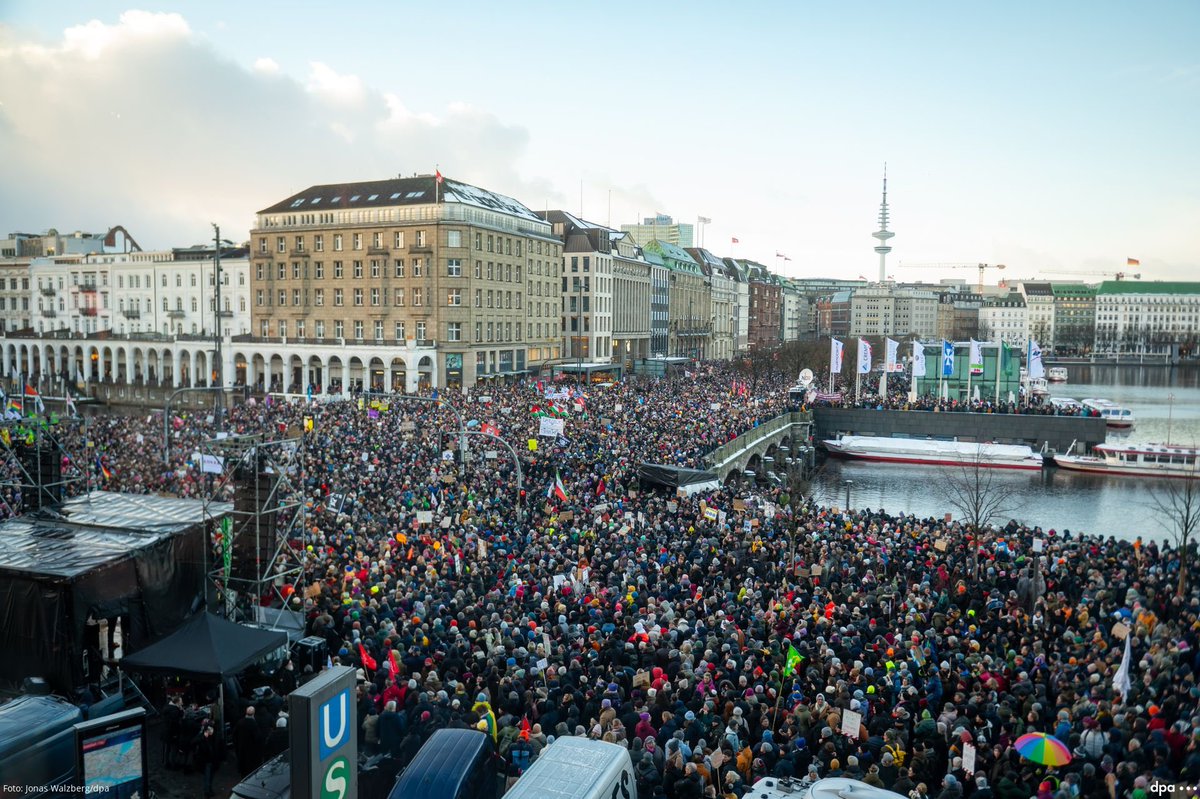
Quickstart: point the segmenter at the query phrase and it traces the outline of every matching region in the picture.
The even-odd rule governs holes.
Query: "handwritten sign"
[[[976,747],[970,743],[964,743],[962,754],[962,767],[964,771],[968,776],[974,774],[976,765]]]
[[[539,421],[539,437],[556,437],[564,432],[564,420],[559,418],[543,417]]]
[[[860,734],[860,728],[862,717],[861,713],[847,709],[841,711],[841,733],[852,739],[857,740]]]

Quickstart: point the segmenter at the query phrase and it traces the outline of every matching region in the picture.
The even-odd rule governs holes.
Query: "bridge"
[[[764,458],[780,458],[797,454],[800,447],[808,443],[812,422],[812,413],[805,411],[792,411],[780,415],[752,429],[712,451],[705,458],[707,468],[717,474],[722,483],[739,481],[747,470],[761,475],[764,471]]]

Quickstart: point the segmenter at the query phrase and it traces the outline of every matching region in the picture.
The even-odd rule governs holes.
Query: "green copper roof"
[[[1056,297],[1063,296],[1094,296],[1096,293],[1096,287],[1080,283],[1074,283],[1070,284],[1052,284],[1053,293]]]
[[[1200,282],[1141,281],[1121,281],[1103,281],[1097,289],[1097,294],[1105,295],[1126,294],[1161,295],[1166,294],[1184,295],[1200,294]]]

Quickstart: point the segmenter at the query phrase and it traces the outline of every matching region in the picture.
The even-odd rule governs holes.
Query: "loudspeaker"
[[[61,454],[56,448],[31,446],[26,444],[18,444],[15,448],[19,463],[28,474],[34,485],[22,487],[22,511],[32,511],[45,506],[61,503],[63,495]],[[27,479],[22,475],[22,483]]]
[[[325,667],[328,657],[328,646],[326,640],[319,636],[308,636],[296,642],[292,649],[292,656],[297,673],[302,673],[306,665],[312,666],[313,673],[318,672]]]
[[[234,578],[244,580],[258,580],[264,577],[261,570],[266,568],[277,548],[276,535],[278,523],[278,512],[277,502],[271,502],[271,493],[275,485],[275,476],[256,470],[238,468],[235,473],[233,550],[232,554],[231,573]]]

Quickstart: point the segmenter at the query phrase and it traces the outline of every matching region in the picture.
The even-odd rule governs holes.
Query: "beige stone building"
[[[338,357],[324,364],[318,357],[288,370],[283,389],[363,383],[367,387],[409,390],[419,385],[472,387],[477,381],[542,371],[560,360],[562,246],[549,225],[517,200],[447,178],[441,184],[431,175],[358,183],[312,186],[259,212],[251,237],[251,297],[254,334],[258,337],[364,348],[355,369]]]

